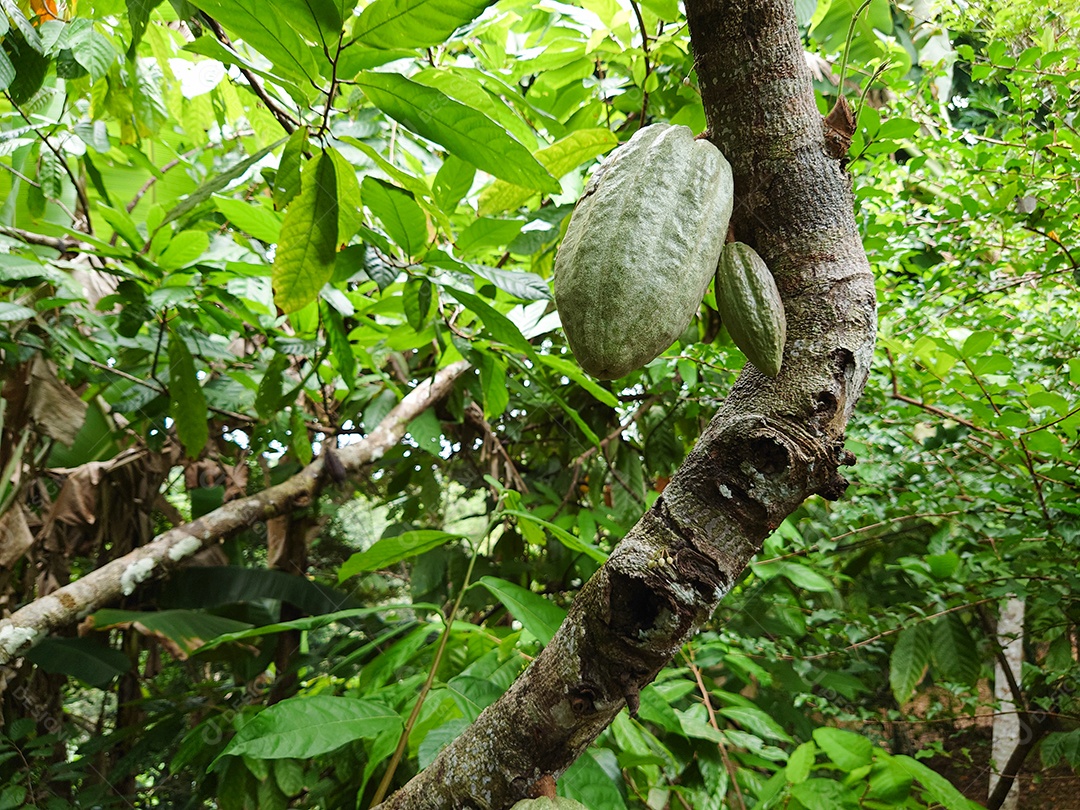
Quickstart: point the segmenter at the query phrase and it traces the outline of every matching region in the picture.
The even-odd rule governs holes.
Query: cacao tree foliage
[[[471,363],[449,397],[409,423],[406,438],[365,471],[275,521],[255,524],[162,582],[125,570],[124,599],[45,639],[3,672],[0,807],[364,807],[421,769],[512,682],[556,629],[576,590],[660,492],[745,362],[717,315],[712,292],[680,340],[644,368],[614,382],[584,376],[563,338],[550,294],[555,248],[595,163],[648,122],[705,127],[683,10],[674,0],[547,2],[153,0],[5,1],[0,19],[0,574],[5,612],[28,603],[179,524],[286,478],[314,457],[371,433],[409,390],[459,359]],[[1080,768],[1078,635],[1080,578],[1080,210],[1077,120],[1080,15],[1065,1],[987,4],[961,13],[896,3],[796,2],[822,114],[832,107],[846,54],[844,93],[858,118],[848,164],[865,244],[878,280],[881,328],[876,367],[848,436],[859,463],[843,501],[811,500],[779,528],[708,626],[558,782],[559,794],[593,808],[972,807],[960,789],[934,769],[958,721],[993,712],[994,616],[1010,595],[1026,601],[1025,666],[1017,688],[1037,744],[1025,768]]]

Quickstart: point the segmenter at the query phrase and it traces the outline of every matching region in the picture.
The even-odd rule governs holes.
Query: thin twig
[[[471,577],[478,553],[478,546],[472,555],[460,589],[453,606],[445,620],[445,626],[437,647],[429,672],[399,739],[398,744],[391,758],[386,771],[373,797],[369,807],[373,808],[380,804],[387,793],[395,772],[407,746],[410,734],[417,720],[424,701],[434,682],[439,665],[448,642],[455,616],[460,607],[463,598],[469,587]]]
[[[55,156],[74,187],[77,197],[82,208],[85,221],[85,229],[86,233],[92,233],[90,210],[90,205],[84,189],[72,171],[60,149],[51,143],[47,135],[38,133],[42,142]],[[9,92],[5,90],[4,95],[15,110],[30,126],[34,127],[33,122],[14,100]],[[73,226],[76,220],[73,216]]]
[[[260,98],[286,132],[291,133],[301,124],[272,99],[253,72],[243,65],[238,64],[239,70],[247,80],[254,93]],[[232,47],[231,41],[219,23],[207,14],[203,13],[203,17],[206,21],[218,40],[227,47]]]
[[[644,124],[646,119],[648,102],[648,91],[645,86],[652,72],[651,63],[648,44],[649,38],[644,20],[638,4],[635,0],[630,0],[630,4],[637,19],[642,39],[642,48],[645,71],[642,87],[643,98],[638,126],[639,130]]]
[[[686,657],[688,665],[694,675],[708,715],[710,724],[719,734],[721,730],[716,719],[716,715],[711,703],[708,690],[704,684],[701,670],[695,663],[693,659],[693,647]],[[730,760],[727,753],[726,747],[722,740],[717,739],[717,744],[724,764],[735,792],[738,806],[743,810],[747,809],[737,779],[737,772]]]

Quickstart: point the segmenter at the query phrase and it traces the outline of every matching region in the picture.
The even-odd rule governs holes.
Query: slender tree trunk
[[[1007,600],[998,618],[997,627],[997,640],[1004,654],[996,660],[994,693],[997,710],[993,723],[992,736],[992,752],[994,767],[989,783],[989,795],[993,797],[1001,774],[1006,773],[1011,756],[1021,743],[1022,731],[1020,714],[1025,708],[1016,704],[1009,679],[1004,670],[1004,664],[1008,665],[1014,683],[1021,684],[1021,670],[1023,655],[1024,601],[1014,597]],[[1019,781],[1014,779],[1000,806],[1001,810],[1017,810],[1019,799]]]
[[[738,239],[754,246],[772,269],[784,298],[788,321],[788,341],[782,371],[774,381],[748,366],[696,446],[660,497],[582,590],[554,639],[521,677],[424,771],[379,807],[383,810],[500,810],[540,790],[577,758],[625,705],[635,712],[639,693],[713,611],[770,532],[810,494],[839,498],[847,484],[837,469],[855,460],[843,448],[844,429],[869,374],[876,324],[874,282],[856,229],[848,180],[821,117],[818,113],[790,0],[687,0],[687,13],[711,138],[730,160],[735,173],[736,203],[733,224]]]

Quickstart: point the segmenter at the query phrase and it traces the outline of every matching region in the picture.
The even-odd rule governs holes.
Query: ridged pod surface
[[[733,188],[731,167],[720,151],[707,140],[696,140],[689,127],[657,124],[642,128],[597,169],[572,215],[555,263],[554,294],[566,337],[581,367],[597,379],[619,378],[648,363],[675,342],[697,313],[720,256],[732,208]]]
[[[551,798],[543,797],[535,799],[528,799],[520,801],[513,805],[512,810],[590,810],[586,806],[574,800],[562,797]]]
[[[753,248],[743,243],[734,242],[724,245],[717,268],[715,290],[720,316],[735,344],[762,373],[774,378],[779,373],[786,339],[786,320],[783,303],[771,272],[764,261]]]

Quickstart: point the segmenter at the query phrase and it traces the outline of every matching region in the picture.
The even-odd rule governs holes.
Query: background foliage
[[[369,432],[416,382],[462,357],[473,365],[449,399],[421,416],[368,474],[292,515],[231,539],[164,583],[144,587],[35,650],[4,678],[0,806],[366,807],[380,791],[406,780],[505,689],[554,631],[575,591],[666,484],[742,365],[709,301],[680,342],[646,368],[610,385],[584,377],[565,348],[548,290],[558,236],[593,164],[646,122],[705,126],[685,23],[675,0],[553,2],[377,0],[357,8],[340,0],[86,0],[78,6],[4,0],[0,24],[0,380],[0,587],[8,610],[41,596],[177,524],[286,477],[314,456]],[[1026,601],[1025,727],[1042,741],[1028,771],[1080,767],[1077,709],[1080,369],[1076,102],[1080,15],[1062,2],[991,4],[963,12],[872,0],[852,26],[854,2],[796,3],[822,112],[832,106],[845,38],[852,32],[845,92],[859,116],[848,167],[882,306],[878,363],[849,436],[860,463],[845,501],[810,501],[780,528],[705,630],[645,692],[637,719],[624,714],[560,781],[560,791],[594,808],[965,807],[984,797],[987,756],[980,735],[993,711],[994,615],[1011,594]]]

